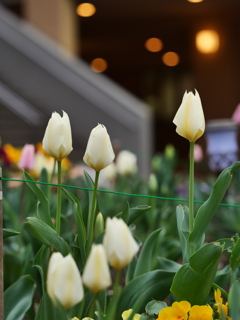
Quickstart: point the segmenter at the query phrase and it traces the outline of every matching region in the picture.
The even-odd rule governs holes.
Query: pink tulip
[[[21,155],[20,158],[18,165],[19,168],[22,168],[26,170],[31,170],[34,168],[35,164],[35,146],[32,144],[26,144],[22,149]]]
[[[232,116],[232,120],[236,123],[240,123],[240,103],[239,103],[236,108]]]

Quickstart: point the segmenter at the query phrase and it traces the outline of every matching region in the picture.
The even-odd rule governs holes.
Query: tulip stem
[[[57,197],[57,205],[56,222],[56,231],[58,235],[60,235],[61,217],[61,196],[62,188],[59,186],[58,186]],[[61,185],[61,160],[59,160],[58,162],[57,160],[58,166],[58,185],[59,185]]]
[[[91,207],[90,218],[89,216],[87,227],[87,235],[88,239],[87,244],[87,251],[86,249],[87,256],[89,255],[91,248],[91,247],[93,240],[93,233],[95,217],[96,199],[98,182],[99,176],[100,171],[96,171],[95,178],[93,195]]]
[[[190,234],[193,230],[194,224],[194,142],[190,142],[190,162],[189,181],[189,228]],[[190,245],[190,256],[194,253],[195,249],[194,245]]]
[[[121,273],[121,269],[115,269],[115,275],[114,290],[114,295],[116,295],[118,293],[119,289],[120,279]]]

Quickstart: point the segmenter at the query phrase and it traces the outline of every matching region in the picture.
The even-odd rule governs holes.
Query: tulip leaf
[[[122,212],[120,213],[119,218],[120,218],[127,224],[128,224],[129,216],[129,212],[130,208],[129,206],[129,202],[127,201],[125,206]]]
[[[33,237],[52,249],[61,252],[64,256],[71,252],[70,248],[63,238],[60,237],[55,230],[54,230],[45,223],[42,221],[34,217],[28,217],[26,220],[25,224],[31,233]]]
[[[46,197],[39,187],[38,187],[36,183],[34,183],[26,182],[28,186],[33,192],[36,198],[38,199],[37,214],[40,220],[41,220],[47,224],[47,225],[53,229],[55,229],[50,215],[49,204],[49,203]],[[28,173],[23,170],[23,173],[25,180],[34,181]]]
[[[173,278],[176,273],[162,270],[155,270],[150,272],[143,274],[135,278],[126,285],[122,291],[119,298],[117,305],[116,320],[120,320],[123,311],[132,308],[134,304],[138,301],[140,297],[142,298],[140,310],[139,308],[138,313],[144,312],[144,306],[148,303],[150,299],[160,300],[164,300],[169,293]]]
[[[189,242],[194,245],[197,246],[206,229],[208,225],[215,213],[219,205],[222,200],[229,185],[232,179],[233,173],[236,170],[240,169],[240,162],[236,162],[231,166],[222,171],[213,187],[213,189],[207,201],[201,205],[197,213],[196,217],[194,221],[194,228],[189,237]]]
[[[231,256],[230,259],[230,265],[233,271],[236,271],[240,263],[240,239],[238,239],[232,250]]]
[[[189,258],[190,253],[189,240],[188,242],[189,232],[189,210],[186,206],[182,207],[180,204],[176,209],[177,224],[178,232],[181,244],[183,260],[183,263],[187,263]]]
[[[63,190],[68,199],[72,202],[73,202],[74,206],[75,222],[76,222],[77,234],[78,235],[77,239],[77,243],[80,250],[81,258],[81,259],[83,262],[83,264],[85,264],[86,258],[85,246],[86,242],[86,231],[83,219],[83,217],[80,202],[74,195],[63,188],[62,190]]]
[[[162,229],[157,229],[149,235],[144,244],[141,250],[140,255],[135,268],[134,275],[133,277],[135,278],[140,275],[147,272],[151,271],[151,270],[154,248],[157,241],[157,239],[161,230]]]
[[[91,192],[89,189],[88,194],[88,204],[89,202],[88,211],[88,215],[87,219],[90,215],[91,211],[91,206],[93,199],[93,195],[94,183],[90,175],[85,171],[84,172],[87,188],[92,189]],[[97,194],[96,196],[96,208],[95,217],[96,217],[98,205]]]
[[[223,249],[218,243],[209,243],[201,248],[192,255],[189,259],[189,263],[184,264],[178,271],[175,276],[172,284],[171,291],[176,297],[178,301],[184,300],[189,301],[193,305],[197,304],[198,305],[205,304],[207,298],[211,288],[213,282],[216,275],[221,256]]]
[[[172,260],[167,259],[163,257],[157,257],[159,268],[159,269],[166,270],[173,272],[177,272],[181,267],[182,265]]]
[[[22,320],[25,314],[30,307],[32,303],[33,298],[36,285],[33,279],[29,275],[25,275],[20,278],[7,289],[4,293],[4,320]]]
[[[15,236],[20,234],[21,233],[11,229],[5,229],[7,228],[3,229],[3,239],[5,239],[9,237]]]
[[[42,287],[43,293],[45,290],[46,277],[47,273],[48,265],[51,253],[50,249],[44,245],[42,245],[42,246],[37,253],[34,258],[33,263],[33,267],[37,268],[40,274],[42,282]]]
[[[128,221],[128,225],[132,224],[133,222],[147,211],[151,208],[151,206],[145,205],[140,205],[136,207],[130,209],[129,219]]]
[[[229,305],[230,315],[231,319],[238,320],[240,319],[240,298],[240,282],[235,280],[232,285],[230,289],[228,303],[229,301]]]
[[[39,181],[43,182],[48,183],[48,172],[46,168],[44,168],[41,170],[40,177]],[[40,184],[39,188],[40,188],[42,192],[46,195],[48,194],[49,185],[45,184]]]
[[[215,276],[214,283],[217,285],[223,288],[227,287],[229,285],[231,278],[231,269],[229,265],[227,265],[222,269],[217,271],[216,278]]]

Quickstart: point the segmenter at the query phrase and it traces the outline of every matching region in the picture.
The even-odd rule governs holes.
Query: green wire
[[[137,197],[148,198],[152,198],[162,200],[179,201],[183,202],[187,202],[190,200],[186,199],[173,198],[156,196],[146,195],[132,194],[119,192],[117,191],[101,190],[97,190],[98,192],[114,194],[126,196]],[[32,183],[46,185],[54,186],[58,186],[66,188],[78,189],[83,190],[89,191],[93,191],[93,189],[91,188],[80,187],[67,185],[57,184],[43,182],[26,180],[17,179],[13,179],[5,178],[1,177],[0,180],[5,181],[14,181]],[[240,208],[240,205],[233,205],[222,203],[218,204],[221,206],[223,206],[236,208]],[[201,204],[205,202],[206,201],[200,201],[194,200],[194,203],[197,203]]]

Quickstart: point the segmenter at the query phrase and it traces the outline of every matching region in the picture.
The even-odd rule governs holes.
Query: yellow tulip
[[[86,164],[93,169],[98,172],[108,166],[114,160],[115,156],[110,139],[110,138],[104,125],[98,124],[91,132],[87,145],[86,151],[84,156],[83,159]]]
[[[58,161],[59,161],[68,156],[72,150],[72,139],[71,128],[69,118],[67,114],[63,110],[63,118],[56,112],[52,113],[52,116],[49,121],[47,126],[43,140],[43,148],[47,153]]]
[[[198,92],[195,89],[195,95],[191,92],[187,93],[186,91],[183,97],[182,103],[179,108],[172,122],[177,126],[176,131],[179,135],[187,139],[191,142],[194,142],[202,136],[205,130],[205,120],[201,102]]]

